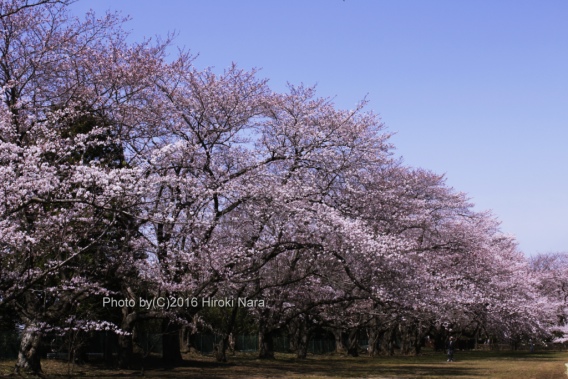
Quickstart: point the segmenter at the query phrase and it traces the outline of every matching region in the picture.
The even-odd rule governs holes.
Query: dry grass
[[[428,353],[418,357],[379,357],[375,358],[363,357],[353,358],[336,355],[312,356],[305,360],[297,360],[292,355],[278,354],[275,360],[256,360],[254,355],[238,354],[225,364],[216,363],[212,357],[196,355],[186,355],[183,366],[170,369],[160,369],[158,360],[145,360],[145,370],[112,370],[96,364],[72,365],[60,361],[44,360],[42,365],[46,378],[125,378],[136,377],[159,378],[205,378],[209,379],[226,378],[242,379],[279,378],[317,379],[326,378],[372,378],[379,379],[396,378],[408,379],[412,378],[475,379],[489,378],[502,379],[567,379],[565,364],[568,360],[568,352],[547,352],[532,354],[521,352],[459,352],[456,356],[456,362],[450,363],[445,362],[445,356],[440,353]],[[17,377],[13,373],[14,361],[0,361],[0,375],[4,377]]]

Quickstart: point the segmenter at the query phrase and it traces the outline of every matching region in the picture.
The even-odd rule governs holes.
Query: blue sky
[[[517,237],[522,251],[529,255],[541,252],[568,251],[568,21],[568,1],[485,0],[481,1],[403,0],[354,0],[218,1],[82,0],[72,5],[73,14],[81,15],[91,8],[98,14],[111,9],[133,17],[127,25],[133,41],[174,31],[178,33],[173,45],[184,47],[199,55],[194,64],[199,67],[213,66],[220,71],[234,62],[245,68],[258,67],[275,91],[284,91],[286,83],[317,85],[319,95],[334,97],[338,107],[350,109],[367,94],[370,109],[380,114],[389,131],[397,133],[391,140],[405,163],[445,174],[449,185],[468,194],[479,210],[491,210],[502,222],[502,230]]]

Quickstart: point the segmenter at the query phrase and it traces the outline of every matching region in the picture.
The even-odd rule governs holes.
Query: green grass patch
[[[64,361],[44,360],[42,364],[46,378],[86,377],[91,378],[113,378],[143,376],[147,378],[245,378],[249,379],[270,378],[294,378],[301,379],[341,378],[410,379],[418,378],[435,379],[479,379],[484,378],[507,379],[567,379],[565,363],[568,363],[568,352],[543,352],[531,354],[527,352],[508,352],[474,351],[472,352],[455,352],[455,362],[448,363],[444,354],[431,352],[415,357],[400,356],[388,357],[349,357],[338,355],[313,355],[304,360],[299,360],[288,354],[277,354],[275,360],[257,360],[254,354],[237,354],[231,357],[229,363],[217,363],[211,356],[186,355],[182,366],[171,369],[160,368],[158,359],[148,360],[144,363],[145,369],[125,370],[112,370],[96,364],[70,365]],[[0,361],[0,376],[13,376],[14,360]]]

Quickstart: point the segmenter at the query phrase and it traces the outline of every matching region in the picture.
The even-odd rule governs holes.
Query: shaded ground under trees
[[[77,377],[110,378],[140,376],[151,378],[266,378],[344,378],[355,377],[380,378],[460,378],[464,379],[483,378],[515,378],[556,379],[565,378],[565,363],[568,359],[567,352],[541,352],[533,354],[526,352],[493,352],[489,351],[457,352],[455,363],[445,363],[445,354],[429,352],[417,357],[397,356],[372,358],[364,357],[353,358],[340,355],[309,355],[307,360],[299,360],[288,354],[276,354],[276,360],[257,360],[254,355],[238,353],[232,357],[230,363],[217,363],[213,356],[205,356],[190,354],[184,355],[184,363],[179,367],[167,370],[160,367],[161,362],[157,359],[148,359],[145,369],[122,370],[118,371],[104,369],[102,365],[88,364],[71,366],[64,362],[52,360],[43,361],[44,371],[47,377]],[[9,375],[13,369],[14,361],[5,360],[0,362],[0,376]]]

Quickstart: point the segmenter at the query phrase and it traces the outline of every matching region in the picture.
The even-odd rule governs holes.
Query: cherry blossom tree
[[[567,305],[568,293],[567,271],[568,267],[568,255],[565,253],[548,253],[546,254],[540,254],[531,258],[530,263],[531,273],[535,278],[535,287],[555,319],[551,321],[548,327],[549,335],[538,336],[541,341],[547,337],[551,336],[554,343],[564,343],[567,341],[568,329],[567,327],[568,311]]]
[[[1,36],[0,80],[3,90],[0,121],[0,156],[1,198],[0,243],[2,266],[0,285],[0,308],[15,308],[24,327],[17,368],[40,372],[38,348],[42,334],[49,330],[117,328],[93,315],[80,319],[80,303],[109,292],[109,276],[125,274],[136,258],[138,232],[134,216],[140,201],[139,170],[127,164],[123,148],[119,119],[140,88],[147,84],[142,78],[154,58],[161,53],[159,48],[153,50],[144,45],[126,48],[124,33],[119,28],[121,20],[111,14],[99,19],[89,14],[83,21],[68,19],[64,3],[43,1],[34,5],[27,2],[2,3]],[[98,267],[102,272],[93,273],[93,267]]]
[[[0,84],[3,89],[0,116],[0,308],[13,314],[23,329],[18,368],[40,372],[38,346],[46,332],[113,330],[119,334],[119,366],[131,366],[133,349],[132,334],[140,320],[161,319],[165,364],[176,365],[181,359],[179,337],[182,327],[199,317],[222,335],[216,358],[225,361],[229,338],[237,325],[238,306],[228,310],[226,320],[221,323],[199,305],[177,309],[143,309],[137,306],[111,310],[93,310],[101,296],[117,295],[133,300],[143,297],[220,298],[264,300],[264,305],[246,310],[258,324],[260,357],[273,357],[272,336],[288,330],[298,357],[305,357],[311,332],[325,327],[334,332],[339,343],[349,334],[348,353],[357,355],[357,335],[367,331],[372,355],[380,339],[383,347],[401,339],[403,353],[418,352],[427,333],[481,333],[514,342],[531,335],[544,334],[563,303],[561,271],[545,269],[546,258],[531,266],[517,249],[514,238],[502,234],[492,214],[474,211],[466,195],[446,186],[443,177],[424,169],[408,167],[393,157],[393,146],[378,116],[365,110],[365,100],[350,110],[339,110],[330,99],[318,97],[313,87],[291,85],[285,93],[274,93],[255,70],[246,71],[233,64],[222,73],[195,68],[191,54],[182,51],[176,58],[165,59],[169,40],[128,44],[118,16],[88,14],[83,21],[67,17],[65,1],[0,2]]]

